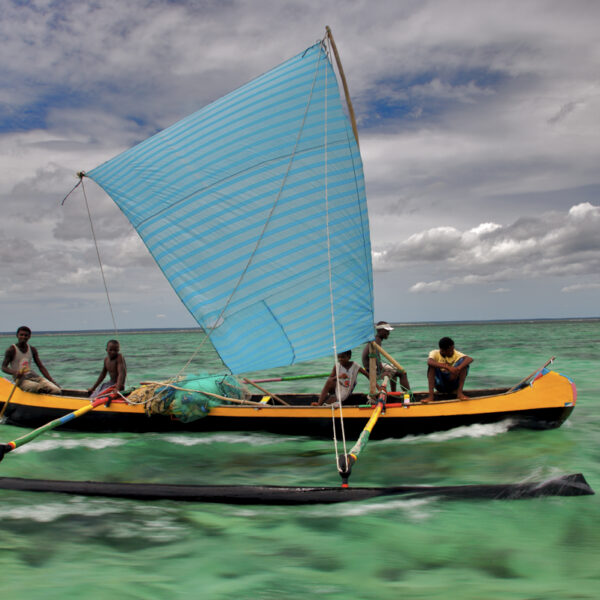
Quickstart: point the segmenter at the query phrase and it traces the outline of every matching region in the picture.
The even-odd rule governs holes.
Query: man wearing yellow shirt
[[[434,400],[434,388],[441,393],[456,393],[457,398],[462,399],[468,399],[463,390],[464,381],[468,372],[468,368],[473,359],[456,350],[454,346],[454,341],[448,337],[444,337],[439,340],[439,350],[432,350],[429,354],[427,362],[428,366],[428,379],[429,393],[427,399],[422,401],[426,403]]]

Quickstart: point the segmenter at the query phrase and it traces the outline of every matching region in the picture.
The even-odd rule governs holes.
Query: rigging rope
[[[79,180],[75,185],[63,199],[61,203],[61,207],[77,187],[82,184],[83,178],[85,174],[83,171],[76,174],[79,178]]]
[[[335,370],[336,376],[336,392],[337,404],[339,404],[340,418],[340,427],[342,435],[342,440],[344,456],[347,454],[345,431],[343,419],[343,403],[341,399],[341,384],[339,376],[340,373],[339,368],[335,321],[334,299],[331,258],[331,249],[328,195],[328,138],[327,134],[328,98],[328,69],[325,70],[325,84],[324,107],[325,121],[324,135],[325,171],[324,175],[325,179],[325,208],[327,251],[328,267],[329,287],[331,314],[331,323]],[[332,417],[333,433],[337,468],[340,469],[338,446],[335,424],[335,413],[333,405],[331,413]],[[329,49],[325,43],[323,46],[329,59],[331,52],[331,42],[327,34],[323,41],[327,40],[329,43]]]
[[[118,336],[118,332],[115,318],[105,276],[103,266],[100,255],[97,240],[94,229],[86,193],[83,178],[84,174],[80,172],[79,176],[84,198],[91,230],[97,257],[100,268],[103,283],[109,307],[116,338]],[[72,191],[79,185],[77,184]]]

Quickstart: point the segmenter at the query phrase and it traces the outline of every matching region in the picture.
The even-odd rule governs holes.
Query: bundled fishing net
[[[151,383],[143,386],[130,394],[128,400],[133,403],[145,403],[147,415],[156,414],[168,414],[185,423],[191,422],[207,415],[212,407],[227,403],[228,398],[240,400],[246,399],[249,395],[232,375],[223,375],[195,374],[179,379],[175,382]]]

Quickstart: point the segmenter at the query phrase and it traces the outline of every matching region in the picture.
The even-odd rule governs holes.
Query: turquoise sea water
[[[320,597],[335,599],[457,598],[474,599],[597,599],[600,595],[600,496],[509,501],[444,501],[437,499],[390,499],[326,506],[280,507],[189,504],[163,501],[141,502],[0,491],[0,589],[6,598],[149,598],[271,599]],[[583,472],[591,486],[600,492],[600,385],[596,362],[600,341],[600,320],[398,326],[384,346],[407,368],[412,388],[425,389],[425,356],[443,334],[454,337],[458,349],[474,357],[467,388],[512,385],[556,355],[555,369],[575,380],[580,395],[573,415],[560,429],[546,431],[508,430],[508,423],[469,427],[427,436],[370,442],[350,478],[353,485],[505,483],[545,479],[559,474]],[[332,442],[264,434],[77,434],[55,430],[6,456],[0,465],[1,476],[91,480],[216,484],[339,485]],[[119,336],[132,383],[175,375],[198,349],[189,371],[220,371],[219,358],[192,332],[123,333]],[[54,378],[64,387],[89,387],[100,370],[106,342],[112,335],[99,334],[35,336],[31,339]],[[332,360],[321,360],[298,368],[273,371],[269,375],[327,372]],[[0,424],[1,442],[23,435],[25,430]],[[295,391],[318,391],[322,381],[294,382]],[[275,394],[293,384],[270,384]],[[0,336],[5,348],[14,336]]]

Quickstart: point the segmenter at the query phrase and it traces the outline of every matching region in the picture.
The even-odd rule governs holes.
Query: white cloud
[[[369,201],[375,269],[388,275],[384,287],[410,270],[405,288],[423,292],[481,286],[507,298],[525,280],[570,277],[563,290],[593,289],[600,270],[597,241],[600,148],[597,115],[600,108],[600,81],[597,74],[599,3],[506,0],[501,5],[470,0],[383,3],[304,0],[239,2],[145,0],[90,2],[36,0],[28,3],[4,2],[0,24],[3,48],[0,83],[0,196],[3,213],[0,247],[3,315],[0,328],[12,329],[15,313],[6,303],[27,294],[33,305],[52,298],[69,303],[69,318],[78,302],[82,316],[91,300],[104,301],[101,279],[93,280],[97,262],[80,189],[61,207],[60,201],[76,182],[75,172],[92,168],[144,138],[255,77],[316,41],[330,23],[341,53],[358,117]],[[107,267],[109,290],[124,301],[121,313],[143,302],[152,308],[131,311],[151,321],[157,313],[188,319],[126,219],[100,189],[88,182],[86,189],[103,263]],[[23,261],[34,278],[23,274]]]
[[[574,274],[595,278],[600,275],[600,207],[587,203],[572,206],[565,216],[552,212],[539,215],[536,219],[518,221],[506,227],[496,224],[486,223],[463,232],[453,227],[438,227],[414,234],[403,242],[378,249],[376,265],[383,270],[413,263],[430,263],[438,274],[446,272],[446,279],[436,279],[429,283],[420,282],[412,286],[411,292],[446,290],[457,285],[485,283],[522,277],[535,278],[552,276],[562,277]],[[578,288],[571,286],[567,291]]]
[[[439,293],[449,291],[452,287],[452,283],[439,281],[425,282],[418,282],[410,287],[409,291],[413,293]]]
[[[561,289],[561,292],[568,293],[574,293],[584,291],[596,290],[600,290],[600,282],[596,283],[585,283],[577,284],[569,286],[566,286]]]

